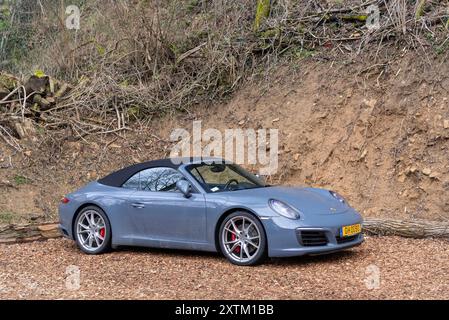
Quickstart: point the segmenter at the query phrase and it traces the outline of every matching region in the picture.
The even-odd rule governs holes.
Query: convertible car
[[[239,265],[252,265],[262,262],[265,257],[282,257],[329,253],[359,245],[364,241],[361,231],[362,217],[336,192],[314,188],[297,188],[267,185],[261,178],[246,171],[237,165],[221,159],[194,159],[165,159],[136,164],[117,171],[97,181],[92,182],[63,198],[59,207],[60,229],[65,236],[74,240],[82,251],[88,254],[98,254],[120,246],[140,246],[221,252],[230,262]]]

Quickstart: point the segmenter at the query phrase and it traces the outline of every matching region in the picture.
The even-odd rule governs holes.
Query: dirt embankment
[[[276,127],[280,129],[280,168],[277,182],[292,184],[305,184],[335,189],[346,196],[353,205],[367,216],[436,219],[447,219],[449,215],[449,113],[448,78],[449,64],[443,59],[425,63],[415,54],[405,54],[382,64],[372,65],[368,62],[345,65],[318,62],[299,67],[296,72],[281,70],[272,85],[266,88],[250,87],[235,98],[224,109],[237,120],[247,119],[246,127]],[[212,127],[216,122],[229,123],[225,116],[218,119],[211,116],[208,122]],[[271,122],[278,117],[278,122]]]
[[[334,189],[346,196],[352,204],[366,216],[444,220],[449,216],[449,96],[449,65],[444,57],[429,61],[413,53],[400,53],[383,62],[372,64],[368,60],[350,63],[321,61],[313,58],[304,59],[294,68],[290,65],[280,68],[265,79],[245,86],[226,103],[199,107],[188,114],[179,114],[152,121],[146,130],[135,125],[131,130],[109,135],[90,135],[74,141],[72,131],[57,137],[39,130],[20,141],[25,151],[18,154],[0,140],[0,223],[19,222],[32,218],[38,220],[51,220],[55,218],[57,204],[61,196],[79,186],[112,170],[131,163],[168,156],[173,143],[168,140],[173,128],[184,128],[191,130],[193,120],[202,120],[202,128],[216,128],[222,131],[228,128],[279,128],[279,172],[270,178],[270,182],[294,185],[309,185]]]

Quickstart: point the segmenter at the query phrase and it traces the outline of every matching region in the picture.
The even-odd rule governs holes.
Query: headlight
[[[346,200],[339,194],[338,193],[333,191],[329,191],[330,194],[336,199],[340,202],[344,204],[347,204]]]
[[[278,200],[272,199],[270,200],[269,201],[269,206],[276,212],[282,216],[283,216],[290,219],[298,219],[300,216],[299,212],[290,206],[285,203]]]

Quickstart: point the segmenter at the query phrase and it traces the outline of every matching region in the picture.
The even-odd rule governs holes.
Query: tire
[[[103,210],[96,206],[87,206],[80,211],[75,221],[74,230],[74,237],[79,249],[88,254],[99,254],[104,253],[110,250],[111,237],[112,231],[108,217]],[[92,223],[92,217],[94,217],[94,221]]]
[[[267,246],[266,235],[263,226],[257,217],[247,212],[239,211],[231,214],[226,217],[220,226],[218,238],[221,251],[228,260],[235,265],[244,266],[250,266],[260,264],[267,256]],[[244,226],[243,231],[242,230],[242,225]]]

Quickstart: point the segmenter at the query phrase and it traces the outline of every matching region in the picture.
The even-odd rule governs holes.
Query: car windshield
[[[256,176],[246,171],[242,168],[234,164],[206,164],[202,163],[200,164],[192,164],[186,168],[189,172],[203,187],[208,192],[217,192],[241,190],[247,189],[258,188],[267,186],[263,181]]]

